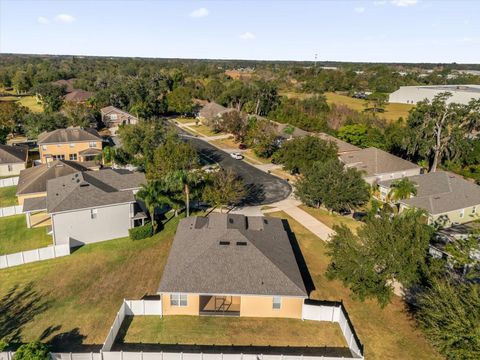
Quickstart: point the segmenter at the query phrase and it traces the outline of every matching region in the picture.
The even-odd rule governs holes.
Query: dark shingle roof
[[[364,171],[366,176],[373,176],[381,174],[408,170],[413,169],[419,169],[419,166],[382,150],[372,147],[364,149],[340,155],[340,159],[345,165],[356,168],[361,171]]]
[[[28,198],[24,200],[23,207],[23,212],[35,211],[42,210],[46,210],[46,196],[42,196],[44,197],[38,197]]]
[[[207,217],[190,217],[180,221],[159,287],[159,292],[176,292],[214,294],[262,295],[294,296],[306,297],[307,293],[302,278],[288,235],[285,230],[281,219],[212,213]]]
[[[49,132],[45,132],[39,135],[37,143],[40,145],[44,144],[55,143],[64,143],[84,141],[101,141],[102,139],[96,130],[88,128],[72,127],[64,129],[59,129]]]
[[[93,93],[83,90],[79,89],[75,89],[66,95],[64,100],[67,102],[84,102],[88,100],[89,98],[93,96]]]
[[[440,214],[465,208],[480,205],[480,186],[464,179],[460,176],[449,172],[440,171],[408,177],[409,180],[416,184],[417,192],[416,196],[400,201],[405,205],[422,209],[433,215]],[[388,187],[392,184],[392,180],[380,182],[378,186]]]
[[[226,108],[223,106],[214,102],[211,102],[202,107],[202,108],[199,113],[199,117],[202,117],[206,119],[212,119],[226,112],[235,110]]]
[[[0,144],[0,164],[23,163],[27,161],[28,155],[28,147],[20,146],[13,146]]]
[[[23,195],[42,192],[45,192],[47,188],[47,181],[59,177],[74,173],[74,172],[88,170],[84,166],[76,162],[64,160],[56,160],[46,164],[44,164],[20,171],[19,180],[17,187],[17,195]]]
[[[48,213],[52,213],[103,206],[132,202],[136,201],[134,195],[131,189],[138,188],[145,182],[145,177],[143,173],[135,173],[127,171],[122,171],[107,169],[106,170],[77,172],[73,174],[50,180],[47,184],[47,209]]]

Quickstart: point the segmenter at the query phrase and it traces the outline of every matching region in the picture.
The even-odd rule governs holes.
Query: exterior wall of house
[[[413,168],[408,170],[388,173],[378,174],[374,176],[364,177],[365,181],[371,185],[379,182],[382,181],[390,180],[395,179],[399,179],[405,177],[419,175],[421,172],[421,168]]]
[[[466,223],[480,219],[480,203],[478,205],[457,210],[434,215],[429,215],[428,223],[431,224],[438,222],[440,224],[445,227],[449,227],[456,223],[461,224]],[[402,204],[400,206],[400,212],[404,210],[410,208]]]
[[[200,296],[196,294],[188,294],[187,299],[187,306],[171,306],[170,301],[170,294],[162,294],[162,305],[163,315],[199,315],[200,303],[199,305]]]
[[[85,142],[60,143],[58,144],[49,144],[39,145],[40,159],[42,163],[47,163],[46,155],[54,156],[63,155],[65,160],[70,160],[70,155],[77,154],[77,161],[80,161],[81,156],[79,154],[80,151],[86,150],[90,148],[90,140]],[[95,148],[101,150],[102,148],[102,140],[96,141],[91,141],[95,143]]]
[[[271,317],[292,318],[296,318],[300,319],[302,316],[302,309],[304,298],[281,297],[281,305],[280,309],[273,309],[273,296],[241,296],[240,312],[240,316],[247,317]]]
[[[25,163],[14,163],[10,164],[0,164],[0,177],[8,176],[12,175],[19,175],[20,171],[26,168],[26,167]]]
[[[42,192],[40,193],[36,193],[21,195],[17,196],[18,201],[19,205],[23,205],[25,199],[31,198],[35,198],[42,197],[46,196],[46,192]]]
[[[131,216],[133,216],[131,203],[122,204],[103,207],[52,214],[52,226],[55,244],[58,245],[68,243],[70,237],[74,246],[114,239],[128,236],[128,231],[132,226]],[[92,210],[96,210],[96,216],[92,214]]]

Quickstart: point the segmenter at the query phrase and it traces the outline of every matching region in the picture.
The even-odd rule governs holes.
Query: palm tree
[[[391,185],[391,189],[388,196],[389,200],[396,202],[403,199],[406,199],[417,194],[416,184],[407,178],[405,178],[398,180],[394,181]]]
[[[160,194],[158,190],[158,186],[157,182],[153,181],[149,181],[147,184],[143,184],[140,190],[138,191],[137,196],[139,198],[144,202],[147,208],[150,215],[151,222],[155,232],[156,230],[156,224],[154,219],[155,217],[155,208],[162,206],[161,198]]]
[[[185,197],[185,206],[187,218],[190,214],[190,196],[193,190],[197,189],[200,185],[202,181],[202,176],[200,172],[194,171],[177,170],[168,174],[163,179],[173,197],[178,204],[178,195],[182,193]]]

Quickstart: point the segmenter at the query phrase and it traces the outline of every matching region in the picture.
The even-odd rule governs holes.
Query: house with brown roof
[[[49,132],[45,132],[39,135],[37,142],[39,146],[40,160],[43,164],[54,160],[65,160],[86,162],[95,160],[102,151],[102,139],[96,130],[88,128],[72,127],[64,129],[59,129]]]
[[[429,224],[437,224],[443,227],[449,227],[453,225],[463,224],[480,219],[480,186],[473,183],[456,174],[444,171],[433,172],[409,177],[408,178],[414,185],[416,189],[416,194],[412,194],[409,198],[399,200],[400,211],[410,208],[415,208],[424,210],[428,214]],[[392,189],[393,180],[379,182],[380,195],[383,200],[387,199],[388,195]]]
[[[104,124],[110,131],[115,136],[117,132],[120,125],[134,125],[138,123],[138,118],[124,111],[113,106],[108,106],[100,109],[101,115],[101,119]]]
[[[209,102],[201,108],[196,118],[202,122],[208,123],[215,120],[219,120],[224,113],[231,111],[237,111],[234,109],[230,108],[230,109],[223,106],[217,103],[213,102]]]
[[[0,177],[13,176],[19,174],[21,170],[25,169],[28,159],[28,147],[24,146],[16,146],[6,145],[0,144]]]
[[[362,172],[364,180],[368,183],[372,185],[381,181],[397,179],[409,176],[419,175],[422,169],[417,165],[379,149],[372,147],[364,149],[345,153],[339,155],[340,161],[348,168],[353,167]]]
[[[255,317],[301,318],[304,301],[308,296],[288,234],[281,219],[230,214],[211,213],[208,217],[189,217],[180,221],[159,286],[158,292],[161,296],[164,315],[221,315]]]
[[[75,77],[70,79],[65,79],[57,80],[52,83],[59,86],[64,86],[66,94],[64,98],[64,102],[85,103],[93,96],[93,93],[85,90],[79,89],[74,88]]]

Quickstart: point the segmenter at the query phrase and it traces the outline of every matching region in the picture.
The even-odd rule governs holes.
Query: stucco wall
[[[128,231],[131,227],[130,213],[131,204],[122,204],[106,207],[101,207],[97,208],[97,215],[95,219],[91,219],[91,209],[82,210],[56,214],[52,214],[52,225],[54,232],[54,240],[56,245],[67,243],[71,237],[73,245],[80,245],[114,239],[128,236]]]
[[[446,218],[448,222],[447,225],[450,225],[455,222],[461,224],[480,219],[480,203],[476,208],[474,213],[474,207],[469,207],[464,209],[464,215],[462,219],[461,214],[461,210],[457,210],[449,212],[439,215],[434,215],[429,218],[431,223],[435,222],[441,218],[439,222],[442,223],[442,218]]]
[[[64,155],[66,160],[70,160],[70,154],[77,154],[77,161],[81,161],[80,157],[79,152],[90,148],[89,145],[90,141],[85,142],[77,142],[61,144],[51,144],[39,145],[40,159],[42,163],[46,163],[45,155]],[[102,141],[95,141],[96,145],[95,149],[102,149]],[[43,146],[46,146],[46,150],[43,149]],[[73,144],[73,147],[70,147],[70,144]]]
[[[273,297],[269,296],[242,296],[240,308],[240,316],[249,317],[271,317],[294,318],[301,318],[302,314],[302,305],[305,299],[299,298],[282,297],[281,302],[281,309],[273,309]]]
[[[8,167],[9,164],[1,164],[0,167],[0,177],[14,175],[19,175],[20,171],[24,169],[25,169],[25,163],[16,163],[14,164],[10,164],[10,165],[12,169],[12,171],[9,171]]]
[[[188,294],[187,299],[187,306],[170,306],[170,294],[162,294],[162,299],[163,315],[199,315],[199,295],[192,294]]]
[[[404,177],[419,175],[421,171],[421,168],[413,168],[411,169],[402,171],[387,173],[378,174],[375,176],[366,177],[364,178],[367,183],[372,184],[379,183],[377,182],[395,179],[400,179]]]

